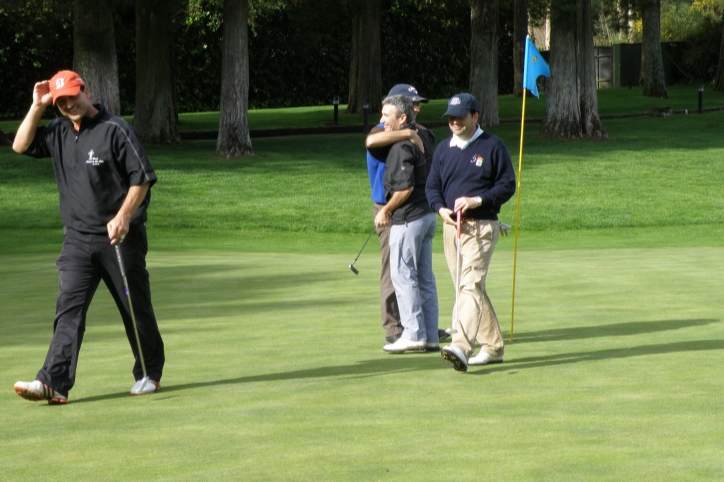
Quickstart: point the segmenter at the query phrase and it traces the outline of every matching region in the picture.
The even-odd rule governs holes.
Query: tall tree
[[[666,90],[660,39],[660,15],[661,7],[660,0],[639,0],[643,27],[642,46],[642,65],[641,70],[640,83],[643,88],[643,95],[648,97],[665,98],[669,98]]]
[[[577,69],[578,65],[577,56],[578,45],[576,36],[577,20],[577,0],[559,0],[552,3],[550,14],[551,19],[550,64],[551,77],[546,81],[546,100],[545,113],[541,129],[544,134],[552,137],[573,139],[581,137],[581,115],[579,102],[580,94]]]
[[[580,104],[581,130],[584,135],[606,139],[608,135],[602,124],[598,113],[595,57],[591,0],[578,0],[577,17],[578,45],[578,54],[579,60],[578,73],[580,92]]]
[[[352,27],[351,58],[349,78],[349,95],[347,113],[361,113],[365,102],[369,103],[370,112],[379,112],[381,108],[382,94],[380,33],[380,20],[381,0],[349,0],[352,14]]]
[[[470,71],[470,93],[478,100],[480,109],[479,122],[481,126],[495,126],[499,125],[498,108],[498,39],[497,35],[498,15],[498,0],[471,0],[471,34]]]
[[[121,114],[115,39],[112,4],[112,0],[74,0],[73,69],[80,74],[91,90],[94,103],[103,103],[108,111],[116,115]]]
[[[216,153],[228,159],[245,155],[253,155],[248,123],[249,56],[248,49],[248,34],[249,0],[224,0],[223,15],[222,62],[221,83],[220,116]]]
[[[177,112],[173,39],[173,19],[178,0],[136,0],[136,95],[134,119],[134,126],[143,142],[158,144],[170,144],[181,143],[177,125]]]
[[[518,97],[522,97],[523,89],[522,85],[523,79],[523,63],[525,48],[525,40],[528,34],[528,0],[514,0],[514,50],[513,54],[514,60],[514,79],[513,94]]]
[[[718,67],[714,85],[714,90],[720,92],[724,92],[724,32],[723,30],[719,53]],[[723,12],[722,24],[724,25],[724,14]]]

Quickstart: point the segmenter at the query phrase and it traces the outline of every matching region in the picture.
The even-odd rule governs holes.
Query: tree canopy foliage
[[[249,19],[249,108],[329,104],[335,96],[347,103],[350,59],[350,14],[347,1],[338,0],[251,0]],[[400,82],[413,83],[425,97],[441,98],[469,88],[470,72],[469,62],[471,29],[469,0],[381,0],[381,64],[383,89]],[[26,113],[34,83],[73,65],[73,21],[72,2],[65,0],[4,0],[0,5],[0,84],[5,87],[6,100],[0,107],[0,117],[20,117]],[[222,20],[222,0],[184,0],[173,14],[177,101],[180,112],[218,110],[220,101]],[[679,67],[692,82],[711,83],[716,76],[722,32],[722,0],[662,0],[661,27],[662,40],[686,40],[684,59]],[[136,60],[134,0],[113,0],[113,13],[116,42],[121,110],[124,115],[134,114]],[[593,0],[596,45],[635,40],[640,34],[640,18],[635,7],[638,0]],[[498,90],[500,94],[512,93],[513,87],[513,0],[499,0],[498,51]],[[527,0],[531,23],[545,23],[550,0]]]

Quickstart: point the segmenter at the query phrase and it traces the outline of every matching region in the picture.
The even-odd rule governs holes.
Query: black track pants
[[[53,337],[43,366],[36,378],[66,396],[74,384],[78,357],[85,330],[87,311],[101,279],[105,282],[120,311],[135,361],[132,371],[135,379],[140,380],[143,376],[130,311],[116,252],[107,235],[82,234],[65,227],[65,238],[61,254],[56,262],[59,274],[59,294],[57,302]],[[145,225],[133,225],[121,246],[122,255],[148,376],[155,381],[160,381],[165,360],[163,343],[152,308],[149,278],[145,261],[148,246]]]

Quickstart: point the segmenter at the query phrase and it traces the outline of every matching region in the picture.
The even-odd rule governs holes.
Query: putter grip
[[[126,276],[124,264],[122,258],[120,247],[117,243],[115,246],[115,248],[122,276],[125,278]]]
[[[461,211],[457,211],[456,227],[457,233],[456,233],[458,238],[460,238],[461,232]]]

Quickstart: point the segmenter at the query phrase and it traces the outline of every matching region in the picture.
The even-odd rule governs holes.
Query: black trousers
[[[119,309],[135,361],[132,372],[136,381],[144,377],[139,357],[131,315],[116,252],[107,235],[83,234],[66,227],[64,245],[56,263],[59,274],[59,295],[57,301],[53,337],[43,366],[36,378],[66,396],[74,384],[78,358],[86,326],[86,315],[92,299],[101,280],[105,282]],[[155,381],[160,381],[165,360],[163,343],[152,307],[149,278],[145,260],[148,247],[145,225],[133,225],[121,246],[121,250],[133,308],[148,376]]]

